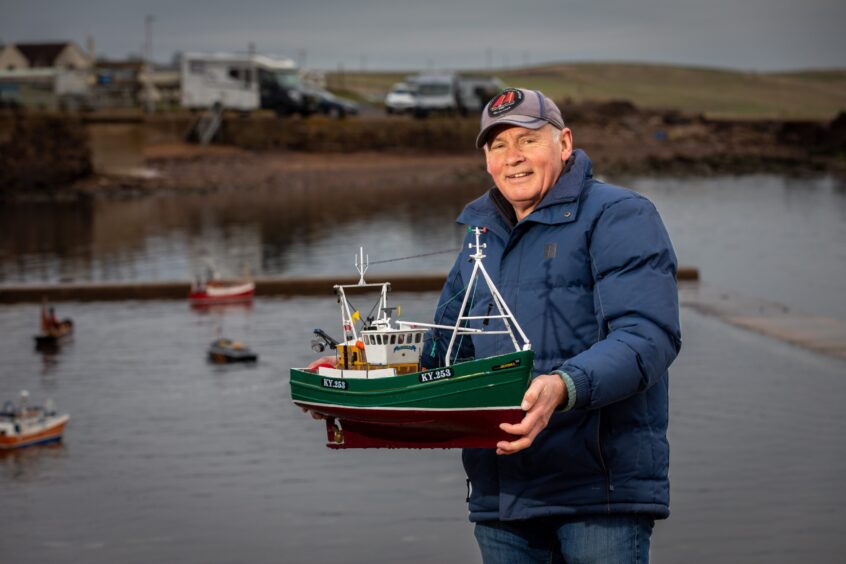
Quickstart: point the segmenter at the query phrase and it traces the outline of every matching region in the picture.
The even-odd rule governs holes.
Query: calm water
[[[332,332],[338,319],[334,297],[257,300],[252,308],[196,312],[180,301],[58,304],[58,314],[76,320],[76,339],[55,356],[34,352],[31,337],[37,328],[37,305],[0,306],[0,400],[13,398],[25,387],[36,402],[51,397],[72,416],[63,445],[0,456],[0,504],[6,516],[0,538],[0,562],[303,562],[479,562],[466,517],[464,476],[457,451],[332,451],[324,447],[324,428],[290,404],[287,370],[311,359],[310,330],[318,325]],[[846,547],[845,421],[841,413],[846,394],[846,363],[739,330],[683,309],[684,351],[671,371],[672,518],[657,525],[653,545],[654,562],[839,562]],[[351,273],[352,254],[363,243],[373,261],[457,247],[463,234],[450,223],[463,203],[481,190],[478,186],[411,187],[398,194],[375,189],[338,209],[340,194],[317,186],[301,186],[284,195],[270,193],[195,195],[69,205],[0,207],[0,283],[94,280],[187,279],[209,259],[234,274],[247,264],[258,274]],[[683,263],[700,267],[705,282],[810,311],[846,319],[846,300],[842,300],[846,270],[846,187],[831,178],[799,179],[765,176],[698,180],[634,180],[629,183],[657,202]],[[216,367],[205,362],[205,348],[218,334],[247,341],[261,356],[255,367]],[[371,266],[370,280],[393,271],[448,270],[451,254]],[[436,294],[394,295],[406,319],[430,319]]]
[[[846,180],[827,177],[812,179],[762,175],[757,176],[675,180],[671,179],[635,179],[628,184],[655,202],[669,230],[681,263],[699,267],[704,282],[752,296],[771,300],[813,313],[846,319],[846,301],[843,296],[846,285]]]
[[[22,387],[30,390],[34,401],[50,397],[72,416],[63,446],[27,450],[0,458],[0,498],[6,518],[0,538],[0,562],[47,562],[136,563],[155,561],[195,563],[277,562],[348,563],[390,562],[429,563],[479,561],[466,514],[464,476],[457,451],[331,451],[324,446],[324,428],[290,404],[287,369],[310,360],[309,333],[313,326],[334,327],[337,306],[330,295],[325,299],[258,299],[253,309],[201,315],[176,302],[61,304],[60,312],[77,320],[77,339],[56,356],[42,356],[31,349],[31,335],[36,329],[37,308],[32,305],[0,306],[2,371],[0,398],[13,398]],[[672,518],[657,525],[653,550],[654,562],[835,562],[846,549],[843,509],[846,502],[843,400],[846,396],[846,364],[723,325],[718,321],[684,309],[685,349],[671,375]],[[245,340],[261,355],[256,367],[218,367],[205,362],[205,348],[217,333]],[[394,295],[408,320],[428,316],[436,294]]]
[[[244,193],[195,194],[67,205],[24,205],[0,207],[0,284],[78,280],[191,280],[209,260],[228,275],[239,275],[246,266],[256,275],[303,275],[319,273],[352,273],[352,259],[359,245],[364,245],[373,263],[373,273],[447,271],[454,257],[451,253],[376,266],[376,261],[459,247],[462,233],[452,222],[465,203],[486,189],[481,185],[414,186],[396,190],[380,186],[357,191],[355,200],[345,191],[303,182],[282,193],[270,190]],[[815,313],[846,318],[846,300],[840,299],[846,278],[846,183],[832,178],[790,178],[778,176],[747,176],[700,179],[635,179],[625,182],[650,197],[662,213],[682,264],[699,267],[705,282]]]

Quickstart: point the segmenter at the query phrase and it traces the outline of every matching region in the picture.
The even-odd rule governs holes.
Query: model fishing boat
[[[46,302],[42,302],[40,317],[40,333],[34,336],[36,348],[40,350],[52,349],[71,339],[74,327],[72,319],[66,318],[60,321],[56,317],[53,307],[47,307]]]
[[[361,276],[357,285],[335,285],[341,310],[343,341],[336,341],[319,328],[315,330],[314,350],[319,353],[327,347],[337,350],[336,362],[310,369],[291,369],[291,393],[294,404],[325,417],[329,448],[493,448],[498,441],[516,439],[499,428],[499,423],[518,423],[524,415],[520,405],[532,373],[533,359],[530,343],[485,270],[482,262],[484,245],[478,241],[483,229],[473,228],[476,235],[475,253],[471,255],[474,265],[468,288],[479,279],[489,286],[497,312],[486,316],[465,316],[469,294],[467,290],[454,327],[394,320],[392,314],[400,309],[387,306],[388,283],[366,283],[363,276],[367,267],[362,251],[356,265]],[[516,350],[506,354],[460,362],[451,362],[453,348],[462,334],[509,334]],[[444,367],[421,369],[420,360],[425,334],[431,327],[452,330]],[[379,296],[374,315],[362,318],[347,299],[347,291],[379,289]],[[468,327],[467,320],[501,319],[503,330],[487,330]]]
[[[0,450],[7,450],[60,441],[69,418],[68,414],[58,415],[48,399],[46,407],[28,405],[28,391],[21,391],[19,404],[15,405],[13,401],[7,401],[0,412]]]
[[[221,280],[213,269],[210,269],[205,280],[199,279],[195,281],[189,292],[188,298],[192,306],[204,306],[220,304],[228,304],[250,302],[253,298],[255,291],[255,283],[249,278],[238,280]]]
[[[241,342],[234,341],[225,338],[221,338],[212,342],[208,351],[209,360],[215,363],[222,364],[240,362],[257,362],[258,355]]]

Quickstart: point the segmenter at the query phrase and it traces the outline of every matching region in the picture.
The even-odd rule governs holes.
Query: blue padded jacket
[[[464,449],[463,463],[472,488],[469,500],[470,521],[514,520],[555,515],[644,513],[660,519],[669,516],[668,372],[681,346],[676,278],[677,262],[668,234],[653,204],[637,193],[593,179],[590,160],[584,152],[576,149],[574,161],[532,213],[512,227],[488,193],[467,205],[457,220],[462,225],[487,227],[484,266],[531,342],[535,353],[534,376],[562,369],[575,383],[576,401],[572,410],[556,412],[530,448],[514,455],[497,456],[494,449]],[[466,246],[475,236],[468,234],[463,249],[449,274],[435,317],[436,324],[453,325],[465,291],[471,291],[470,315],[488,315],[493,301],[484,283],[465,288],[472,266]],[[460,358],[482,358],[514,350],[508,335],[466,336],[452,352]],[[437,330],[424,351],[424,366],[442,365],[450,331]],[[487,329],[496,329],[497,321],[490,321]]]

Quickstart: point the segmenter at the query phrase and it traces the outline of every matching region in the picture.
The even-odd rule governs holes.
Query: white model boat
[[[69,419],[69,415],[56,413],[49,399],[44,407],[28,405],[28,392],[24,390],[20,395],[20,402],[16,405],[11,401],[6,401],[0,413],[0,450],[7,450],[61,441],[65,427]]]

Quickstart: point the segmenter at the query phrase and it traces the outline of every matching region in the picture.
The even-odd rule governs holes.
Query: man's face
[[[532,211],[556,182],[563,168],[564,163],[572,154],[572,136],[569,129],[562,130],[559,143],[553,136],[554,129],[550,124],[536,130],[510,125],[504,125],[490,132],[485,150],[488,172],[503,195],[514,208],[519,221]]]

